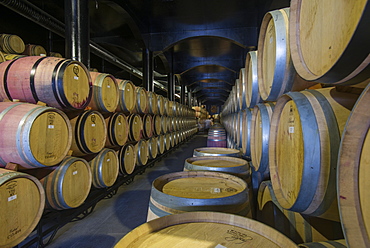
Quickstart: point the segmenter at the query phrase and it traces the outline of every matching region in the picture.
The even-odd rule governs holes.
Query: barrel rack
[[[26,239],[13,248],[21,248],[32,247],[43,248],[50,244],[53,240],[59,229],[68,223],[78,221],[83,219],[92,213],[97,203],[104,199],[110,199],[117,193],[119,188],[124,185],[128,185],[134,181],[135,176],[145,173],[146,169],[154,166],[156,162],[160,161],[167,156],[185,142],[192,138],[194,136],[190,136],[167,151],[153,159],[149,160],[145,166],[137,166],[132,174],[123,176],[119,175],[115,183],[115,184],[110,187],[103,189],[92,188],[85,202],[77,208],[64,210],[45,210],[40,220],[35,229]]]

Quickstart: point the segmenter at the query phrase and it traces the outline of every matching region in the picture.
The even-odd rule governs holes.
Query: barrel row
[[[238,113],[227,115],[225,125],[233,147],[242,150],[243,155],[250,158],[254,171],[261,173],[263,179],[271,178],[276,196],[282,207],[294,211],[314,216],[319,216],[339,221],[339,215],[336,201],[335,170],[337,163],[337,159],[342,133],[351,111],[359,96],[355,94],[340,92],[334,87],[329,87],[316,90],[307,90],[299,92],[289,92],[280,97],[276,103],[269,102],[257,104],[252,111],[244,110]],[[248,138],[243,140],[243,135]],[[249,148],[245,150],[243,146]]]
[[[0,240],[0,244],[10,247],[16,245],[29,235],[37,224],[40,219],[44,209],[54,209],[58,210],[75,208],[83,204],[92,188],[104,188],[112,186],[119,176],[125,176],[133,173],[136,167],[145,165],[148,161],[169,150],[178,144],[196,133],[198,129],[194,128],[151,137],[150,139],[142,139],[138,142],[134,143],[130,143],[116,149],[104,148],[99,152],[81,157],[65,156],[58,165],[28,170],[21,172],[0,168],[0,185],[2,198],[9,199],[3,205],[3,213],[7,213],[12,212],[12,215],[7,214],[3,216],[6,220],[1,228],[4,234]],[[22,221],[15,221],[14,216]]]
[[[200,106],[193,106],[192,108],[195,112],[195,116],[200,119],[205,119],[209,117],[209,113],[208,112],[204,107]]]
[[[85,108],[87,106],[95,110],[106,112],[110,112],[119,111],[133,113],[147,113],[174,116],[194,116],[196,112],[186,106],[174,101],[170,101],[166,98],[153,92],[147,92],[144,88],[135,86],[131,81],[118,79],[109,74],[101,73],[94,71],[88,72],[81,63],[76,62],[75,66],[71,65],[69,70],[63,69],[57,79],[60,79],[58,89],[52,89],[52,73],[59,68],[52,68],[63,60],[63,58],[56,59],[55,57],[45,58],[46,52],[41,46],[31,45],[25,46],[21,38],[16,35],[2,34],[0,37],[0,47],[4,52],[11,53],[19,53],[31,51],[26,54],[33,55],[26,58],[22,56],[4,56],[10,61],[3,63],[0,69],[6,71],[6,76],[3,80],[4,93],[1,100],[7,99],[10,100],[16,99],[22,101],[33,103],[41,101],[51,106],[73,110]],[[25,87],[31,88],[25,93],[18,92],[26,90],[22,88],[17,91],[13,88],[7,88],[8,84],[13,86],[13,80],[12,75],[22,70],[26,77],[24,82],[18,83]],[[37,87],[39,82],[47,87],[48,81],[50,82],[50,92],[43,92]],[[40,78],[35,74],[42,74],[36,70],[42,71],[50,70],[50,74]],[[58,93],[57,99],[51,99],[47,98],[47,93],[54,93]],[[35,70],[34,75],[29,75],[28,67]],[[51,66],[44,68],[53,59],[55,60]],[[15,62],[14,59],[22,58],[22,60]],[[79,84],[79,88],[73,84]],[[36,85],[31,87],[28,85]]]
[[[370,221],[365,218],[366,213],[361,206],[366,194],[352,196],[354,192],[359,192],[359,188],[367,187],[365,181],[361,181],[359,174],[366,176],[366,172],[357,173],[359,167],[369,163],[364,152],[366,148],[366,137],[369,127],[365,113],[368,99],[368,87],[360,95],[338,91],[334,86],[320,89],[286,93],[277,100],[273,108],[269,103],[257,104],[249,113],[245,110],[224,116],[223,122],[228,131],[228,137],[229,147],[240,149],[242,153],[246,155],[243,147],[250,147],[250,157],[253,170],[252,177],[258,174],[259,180],[253,187],[258,188],[261,181],[271,178],[272,189],[276,199],[275,205],[279,204],[283,211],[291,211],[289,215],[297,217],[297,213],[312,218],[323,219],[328,222],[338,222],[345,227],[344,234],[347,243],[360,247],[366,247],[368,240],[367,236],[358,236],[358,227]],[[243,136],[250,136],[249,140],[243,140]],[[242,144],[237,142],[238,136]],[[359,216],[354,221],[353,216]],[[349,162],[354,166],[347,166]]]
[[[137,114],[132,114],[127,117],[123,114],[118,112],[106,118],[98,111],[90,110],[85,111],[70,120],[65,113],[58,109],[34,104],[17,102],[0,102],[0,124],[2,131],[0,137],[3,145],[0,145],[0,163],[3,167],[9,162],[16,163],[26,168],[53,166],[60,162],[66,155],[71,153],[75,156],[83,156],[87,154],[96,153],[105,147],[117,147],[122,146],[128,141],[134,142],[144,138],[150,138],[151,136],[191,129],[196,125],[195,119],[161,117],[157,116],[158,121],[152,121],[152,115],[147,115],[143,118]]]
[[[195,116],[195,111],[186,106],[174,101],[170,101],[166,98],[153,92],[148,92],[142,87],[135,86],[131,81],[119,79],[110,74],[88,71],[86,67],[80,62],[62,58],[42,56],[28,56],[0,63],[0,101],[9,100],[33,103],[42,102],[49,106],[58,108],[67,111],[73,111],[82,110],[87,108],[105,113],[121,112],[145,114],[147,113],[171,116],[188,117]]]
[[[24,42],[21,37],[18,36],[14,34],[0,34],[0,53],[2,54],[2,58],[1,62],[8,60],[25,56],[44,56],[48,55],[44,47],[40,45],[32,44],[24,44]],[[50,56],[58,55],[62,56],[58,53],[49,53]]]

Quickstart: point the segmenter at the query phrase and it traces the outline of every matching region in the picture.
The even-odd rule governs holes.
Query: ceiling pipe
[[[153,61],[154,63],[153,56],[153,52],[151,51],[147,48],[146,48],[144,49],[143,50],[143,84],[144,88],[148,91],[154,91],[153,79]]]
[[[65,53],[67,58],[71,58],[72,60],[76,60],[84,64],[90,69],[90,54],[89,45],[90,35],[89,26],[90,28],[89,15],[88,0],[65,0],[64,3],[65,29]]]

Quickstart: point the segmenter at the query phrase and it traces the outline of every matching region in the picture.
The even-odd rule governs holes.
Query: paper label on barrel
[[[227,247],[220,244],[219,244],[214,247],[216,248],[227,248]]]
[[[71,174],[75,175],[79,172],[77,171],[73,171],[73,173]]]
[[[77,80],[80,78],[78,76],[74,76],[74,79]]]
[[[219,188],[212,188],[211,191],[211,193],[220,193],[221,191],[221,189]]]
[[[291,126],[289,128],[289,133],[294,133],[294,128],[295,127]]]
[[[107,162],[111,161],[109,160],[111,159],[107,159]]]
[[[95,127],[95,124],[91,124],[92,127]]]
[[[54,125],[48,125],[48,129],[54,129]]]
[[[107,85],[107,88],[110,88],[110,85]]]
[[[12,201],[13,200],[17,199],[17,195],[13,195],[13,196],[8,197],[8,202]]]

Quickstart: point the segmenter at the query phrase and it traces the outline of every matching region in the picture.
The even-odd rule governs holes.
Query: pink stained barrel
[[[0,64],[0,100],[8,99],[12,100],[16,99],[23,102],[36,103],[40,101],[45,103],[49,106],[65,110],[79,110],[84,109],[90,101],[92,94],[92,81],[89,73],[85,66],[80,62],[62,58],[38,56],[27,56],[18,59],[4,62]]]
[[[207,146],[210,147],[221,147],[226,148],[227,146],[227,141],[226,130],[220,125],[213,125],[208,132],[207,142]]]

